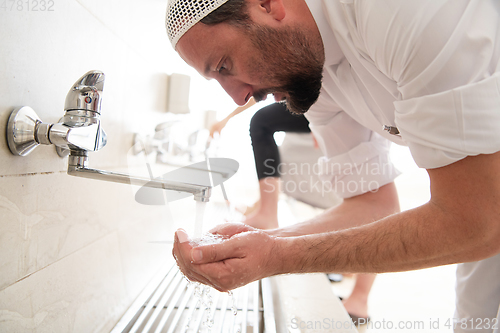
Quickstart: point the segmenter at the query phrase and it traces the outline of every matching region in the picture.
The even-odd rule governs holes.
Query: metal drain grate
[[[272,289],[271,284],[268,280],[257,281],[233,291],[233,296],[211,289],[204,297],[205,302],[201,302],[199,297],[195,296],[196,285],[187,281],[182,275],[175,264],[159,274],[141,294],[124,316],[112,331],[112,333],[133,333],[138,332],[165,333],[196,332],[219,333],[259,333],[264,332],[264,326],[267,333],[276,332],[276,322],[274,316]],[[209,288],[202,285],[197,288]],[[205,310],[208,305],[211,310]],[[196,290],[199,294],[200,290]]]

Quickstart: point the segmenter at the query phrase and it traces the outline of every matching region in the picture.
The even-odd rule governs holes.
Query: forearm
[[[276,229],[268,231],[272,235],[285,237],[321,233],[340,230],[358,226],[373,222],[395,213],[399,212],[399,205],[397,193],[394,182],[381,187],[377,192],[369,192],[353,198],[346,199],[340,204],[305,222],[300,223],[283,228]]]
[[[221,128],[222,129],[227,124],[230,119],[244,111],[252,106],[256,104],[256,102],[254,98],[251,98],[248,102],[248,103],[242,106],[239,106],[223,119],[218,123],[222,125]]]
[[[303,228],[317,233],[288,237],[272,236],[266,231],[254,229],[243,224],[230,224],[218,229],[217,234],[228,236],[219,244],[194,247],[186,240],[176,237],[174,244],[174,253],[183,272],[191,279],[212,285],[223,291],[232,289],[267,276],[290,273],[329,272],[378,273],[411,270],[446,264],[481,260],[500,253],[500,172],[500,153],[468,157],[445,167],[428,170],[431,181],[431,200],[426,204],[415,209],[391,215],[385,208],[379,212],[376,207],[392,196],[361,196],[346,201],[356,206],[342,206],[343,213],[338,218],[345,218],[343,223],[348,224],[348,217],[366,219],[377,214],[390,215],[377,221],[359,226],[327,232],[320,231],[329,220],[326,216]],[[367,210],[372,210],[371,216],[362,214]],[[336,212],[330,211],[330,217],[335,216]],[[390,189],[393,185],[380,190]]]
[[[251,107],[256,104],[256,102],[254,98],[251,98],[245,105],[237,107],[234,111],[225,118],[226,122],[233,117],[239,114],[245,110]]]
[[[392,215],[370,224],[355,228],[320,234],[295,237],[276,237],[277,251],[282,251],[283,267],[289,272],[312,272],[325,271],[348,272],[387,272],[417,269],[440,265],[481,260],[500,253],[500,202],[500,175],[497,170],[500,165],[500,152],[489,155],[481,155],[468,157],[445,167],[428,170],[431,182],[431,200],[425,205],[405,212]]]
[[[335,271],[341,273],[372,273],[405,271],[461,262],[480,260],[496,253],[499,249],[485,248],[485,244],[491,243],[487,230],[475,228],[474,221],[461,220],[430,202],[418,208],[390,216],[374,223],[359,227],[335,232],[287,238],[277,238],[277,247],[281,253],[276,257],[281,258],[283,272],[291,273]]]

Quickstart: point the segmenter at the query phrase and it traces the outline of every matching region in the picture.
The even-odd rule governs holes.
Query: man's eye
[[[227,69],[225,64],[223,64],[219,67],[218,71],[220,75],[223,71],[227,70]]]

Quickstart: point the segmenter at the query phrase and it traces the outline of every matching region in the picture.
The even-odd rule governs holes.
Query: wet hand
[[[271,256],[276,247],[276,238],[262,231],[237,223],[230,223],[217,228],[218,235],[223,235],[223,239],[220,243],[208,245],[199,246],[188,237],[184,230],[180,229],[176,232],[173,253],[179,267],[183,273],[188,279],[211,286],[220,291],[227,291],[274,274],[278,273],[278,268],[276,256]]]
[[[225,223],[217,225],[217,226],[209,231],[210,233],[224,237],[229,238],[234,235],[238,233],[250,231],[257,231],[258,229],[252,227],[252,226],[239,222],[228,222],[230,223]]]

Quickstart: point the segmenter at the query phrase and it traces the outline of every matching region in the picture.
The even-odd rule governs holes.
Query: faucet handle
[[[64,111],[81,110],[97,112],[99,115],[101,112],[101,102],[105,76],[103,72],[95,70],[88,72],[76,81],[66,96]]]

